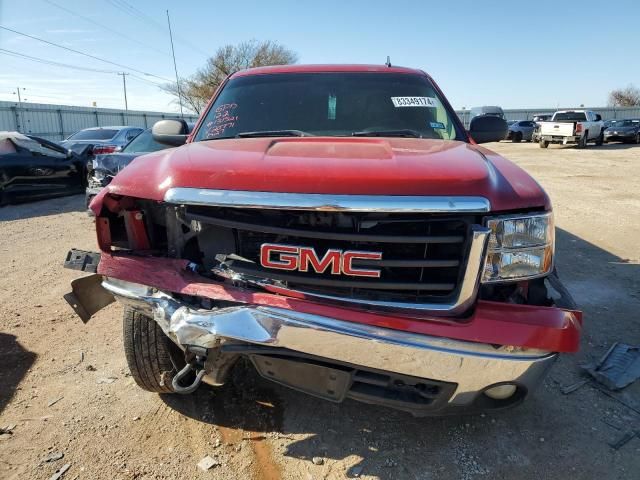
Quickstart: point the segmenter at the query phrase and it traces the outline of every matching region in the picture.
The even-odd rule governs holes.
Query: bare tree
[[[180,91],[184,106],[198,114],[202,111],[217,88],[224,80],[228,76],[240,70],[256,67],[264,66],[290,64],[297,62],[297,54],[276,42],[266,41],[258,42],[253,40],[234,45],[226,45],[218,49],[214,55],[207,60],[206,65],[190,77],[180,79]],[[176,83],[168,83],[161,88],[175,97],[174,103],[178,103],[178,91]]]
[[[629,107],[640,106],[640,89],[632,85],[627,86],[629,87],[614,90],[609,93],[609,105],[616,107]]]

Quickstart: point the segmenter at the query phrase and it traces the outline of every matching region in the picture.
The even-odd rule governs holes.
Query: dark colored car
[[[122,148],[121,152],[96,155],[92,163],[89,167],[89,173],[87,179],[86,199],[88,205],[93,197],[104,187],[109,184],[112,178],[135,158],[141,155],[168,148],[168,146],[159,143],[154,140],[150,129],[147,129],[138,135]],[[193,129],[194,124],[189,122],[187,134]]]
[[[111,153],[117,151],[124,146],[143,131],[144,129],[139,127],[117,126],[100,127],[88,128],[75,133],[59,143],[64,147],[74,151],[80,151],[88,145],[92,146],[94,150],[94,154],[100,154]]]
[[[0,132],[0,205],[23,202],[81,193],[85,187],[85,167],[89,153],[87,148],[77,153],[66,149],[52,142],[33,136],[28,136],[15,132]]]
[[[633,143],[640,144],[640,119],[628,119],[624,120],[618,120],[613,123],[607,128],[605,129],[604,136],[604,142],[619,141],[626,143]]]

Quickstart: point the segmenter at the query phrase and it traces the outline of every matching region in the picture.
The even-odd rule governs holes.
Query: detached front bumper
[[[164,292],[142,285],[106,277],[102,285],[122,303],[148,313],[176,344],[184,348],[198,347],[209,350],[217,348],[229,341],[238,342],[307,354],[330,364],[346,364],[366,369],[454,384],[449,398],[439,403],[442,409],[473,406],[485,390],[498,384],[512,384],[518,387],[518,395],[514,400],[521,401],[539,382],[555,359],[556,354],[535,349],[499,348],[489,345],[416,334],[339,320],[329,317],[258,305],[235,306],[206,310],[193,308]]]
[[[84,320],[115,298],[122,303],[142,311],[155,320],[169,338],[185,351],[208,351],[210,357],[245,355],[250,358],[261,375],[288,386],[335,401],[350,397],[371,403],[379,403],[409,411],[415,415],[432,415],[467,410],[499,408],[515,405],[524,399],[541,380],[559,352],[577,351],[581,326],[580,312],[555,308],[477,301],[470,315],[463,319],[423,316],[419,317],[352,309],[295,298],[243,289],[202,277],[190,271],[186,261],[124,255],[99,255],[76,251],[67,258],[66,266],[99,274],[73,281],[74,291],[67,299]],[[408,402],[389,401],[389,389],[395,385],[408,385],[426,390],[429,401],[416,407]],[[508,399],[494,400],[483,393],[505,383],[517,389]],[[224,383],[225,370],[221,376],[213,365],[204,381],[214,384]]]

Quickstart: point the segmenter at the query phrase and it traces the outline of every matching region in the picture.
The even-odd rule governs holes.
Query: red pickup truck
[[[124,348],[132,376],[142,388],[156,392],[191,393],[203,382],[222,386],[239,359],[249,360],[262,377],[336,403],[348,398],[405,410],[417,416],[508,408],[523,401],[541,380],[559,353],[577,351],[582,317],[554,270],[554,226],[550,200],[536,181],[515,165],[476,143],[503,138],[503,120],[496,117],[475,117],[468,133],[431,77],[419,70],[387,66],[298,65],[251,69],[232,74],[217,91],[192,133],[186,137],[183,122],[169,119],[153,126],[154,139],[177,147],[135,158],[92,202],[100,253],[71,250],[65,266],[96,273],[74,281],[67,299],[84,321],[115,298],[124,305]]]

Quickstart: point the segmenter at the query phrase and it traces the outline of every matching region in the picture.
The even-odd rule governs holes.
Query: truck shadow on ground
[[[52,215],[56,215],[71,212],[79,212],[85,210],[85,195],[73,195],[69,196],[56,198],[26,203],[8,205],[0,207],[0,222],[26,219]]]
[[[29,351],[22,347],[14,335],[3,333],[0,332],[0,414],[11,400],[21,382],[37,358],[37,354]]]
[[[348,400],[340,404],[332,403],[282,387],[260,377],[247,361],[237,365],[228,383],[220,388],[202,387],[192,396],[165,395],[161,398],[171,408],[190,418],[228,430],[242,431],[238,437],[251,441],[271,440],[282,445],[283,462],[296,461],[307,463],[310,468],[319,468],[311,461],[316,456],[327,460],[326,468],[334,461],[340,462],[341,474],[353,479],[362,474],[382,478],[466,478],[498,471],[505,478],[527,478],[541,471],[558,473],[558,477],[596,478],[599,471],[598,454],[605,454],[611,448],[603,441],[591,440],[594,461],[577,467],[565,460],[579,453],[584,438],[603,426],[598,416],[604,411],[590,412],[588,421],[577,413],[587,405],[599,404],[611,409],[614,401],[588,385],[578,395],[568,396],[560,392],[561,386],[577,382],[583,374],[579,366],[580,357],[565,355],[554,368],[544,384],[522,405],[514,409],[482,415],[414,418],[410,414]],[[637,297],[640,277],[637,264],[613,254],[562,229],[556,229],[558,267],[562,278],[584,312],[588,324],[582,354],[598,357],[615,341],[630,341],[628,334],[640,304]],[[615,326],[599,309],[608,304],[616,318]],[[634,414],[618,404],[614,407]]]
[[[586,147],[586,150],[592,150],[596,151],[601,150],[607,150],[611,151],[618,150],[623,150],[631,148],[638,148],[640,152],[640,145],[631,143],[607,143],[600,146],[597,146],[591,143]],[[577,146],[572,144],[568,145],[556,144],[551,144],[547,149],[572,149],[581,150],[576,147]]]

